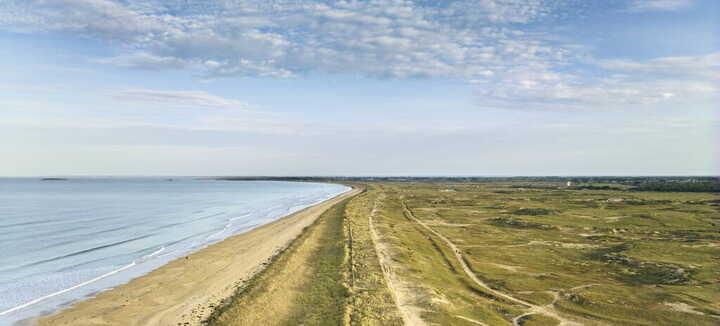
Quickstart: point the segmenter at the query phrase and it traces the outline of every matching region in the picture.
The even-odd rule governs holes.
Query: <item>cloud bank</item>
[[[335,0],[214,0],[210,1],[154,0],[5,0],[0,5],[0,30],[22,33],[66,33],[99,39],[122,49],[122,54],[113,57],[99,58],[95,61],[121,67],[153,70],[190,69],[210,78],[240,76],[286,78],[315,73],[357,74],[374,78],[450,78],[470,81],[478,86],[476,91],[482,104],[499,106],[524,105],[533,107],[642,104],[673,99],[701,98],[717,91],[717,79],[708,68],[716,68],[720,59],[717,54],[698,57],[660,58],[644,61],[601,61],[588,59],[587,49],[544,32],[536,25],[569,15],[574,0],[455,0],[445,1],[399,0],[343,1]],[[674,10],[691,6],[691,0],[636,0],[623,3],[626,11]],[[584,65],[595,72],[589,73],[577,67]]]
[[[0,17],[0,28],[20,32],[68,32],[118,43],[126,49],[126,54],[101,60],[119,66],[152,69],[183,68],[198,68],[213,76],[261,76],[288,77],[308,72],[355,73],[378,77],[478,77],[515,64],[544,63],[560,59],[570,52],[561,46],[553,45],[510,25],[529,23],[552,15],[552,10],[562,4],[561,0],[508,1],[504,0],[460,0],[440,2],[397,0],[343,1],[234,0],[191,2],[186,1],[34,0],[11,0],[4,3]]]

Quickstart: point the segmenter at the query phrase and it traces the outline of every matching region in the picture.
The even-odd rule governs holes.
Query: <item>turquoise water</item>
[[[230,236],[277,219],[348,190],[345,186],[328,184],[256,181],[220,181],[185,178],[164,179],[156,178],[95,178],[52,181],[24,178],[12,179],[0,179],[0,320],[0,325],[10,325],[17,321],[54,311],[73,302],[126,282],[172,260]]]

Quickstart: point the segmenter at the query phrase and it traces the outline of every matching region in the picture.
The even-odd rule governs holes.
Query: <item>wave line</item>
[[[2,316],[13,312],[30,306],[55,296],[60,295],[73,290],[90,284],[100,280],[128,269],[136,265],[137,263],[133,262],[121,268],[107,273],[87,281],[81,283],[71,287],[36,299],[21,305],[15,307],[5,311],[0,312],[0,316]]]

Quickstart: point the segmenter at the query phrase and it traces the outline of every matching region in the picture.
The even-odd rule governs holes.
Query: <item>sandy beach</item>
[[[331,199],[245,233],[233,236],[185,257],[177,259],[144,276],[134,279],[128,283],[101,293],[95,297],[78,303],[56,314],[30,321],[34,325],[121,325],[125,326],[138,325],[197,325],[208,316],[221,300],[230,296],[238,286],[262,269],[265,264],[291,241],[301,234],[304,228],[311,224],[326,210],[343,199],[356,195],[360,190],[354,189]]]

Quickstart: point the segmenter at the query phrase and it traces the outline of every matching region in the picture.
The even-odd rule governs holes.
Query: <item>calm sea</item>
[[[349,187],[329,184],[255,181],[251,182],[202,180],[190,178],[94,178],[53,181],[25,178],[0,178],[0,325],[10,325],[17,321],[53,311],[144,274],[172,260],[230,236],[272,221],[346,191]]]

